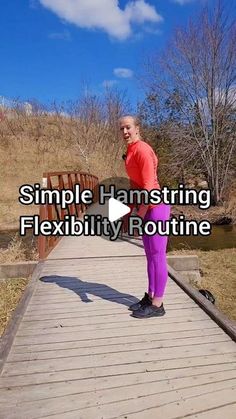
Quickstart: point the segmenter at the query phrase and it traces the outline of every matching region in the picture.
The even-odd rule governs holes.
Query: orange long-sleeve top
[[[132,189],[145,189],[149,191],[153,189],[160,189],[160,186],[157,177],[158,159],[152,148],[146,142],[139,140],[135,142],[128,145],[125,163],[126,170],[127,174],[130,179],[130,185]],[[147,207],[151,208],[155,207],[155,204],[151,204]]]

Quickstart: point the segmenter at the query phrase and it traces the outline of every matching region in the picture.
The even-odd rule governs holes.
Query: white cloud
[[[149,5],[145,0],[135,0],[137,1],[132,1],[127,4],[125,9],[125,13],[129,20],[138,23],[143,23],[146,21],[153,22],[157,23],[163,21],[163,19],[161,15],[157,14],[156,10],[155,10],[154,6]]]
[[[104,31],[111,36],[121,40],[127,39],[132,33],[132,23],[143,24],[147,22],[158,23],[164,19],[157,12],[154,6],[152,6],[145,1],[147,0],[129,0],[124,9],[120,9],[118,0],[40,0],[40,3],[45,7],[49,9],[61,18],[82,28],[93,29],[99,29]]]
[[[113,72],[116,77],[123,78],[132,78],[133,76],[133,71],[127,68],[115,68],[113,71]]]

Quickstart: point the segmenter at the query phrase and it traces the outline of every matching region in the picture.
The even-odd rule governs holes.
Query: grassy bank
[[[18,234],[14,234],[9,243],[7,247],[8,248],[3,248],[2,249],[0,245],[0,264],[7,263],[11,263],[24,261],[31,260],[37,260],[38,258],[38,254],[36,246],[36,241],[31,239],[30,241],[30,239],[26,242],[23,241]]]
[[[216,299],[216,307],[231,319],[236,321],[236,248],[232,249],[226,249],[214,251],[208,251],[206,252],[198,250],[186,250],[169,252],[172,254],[185,254],[187,255],[194,254],[198,255],[200,261],[201,277],[201,281],[200,288],[209,289]],[[193,283],[192,285],[196,287]]]
[[[13,311],[16,307],[25,288],[29,280],[23,278],[11,279],[0,280],[0,336],[2,335],[10,318]]]
[[[27,116],[22,114],[17,114],[12,118],[1,121],[0,130],[0,182],[1,186],[0,207],[0,228],[5,229],[12,226],[19,226],[19,216],[37,214],[39,210],[39,206],[20,204],[18,200],[20,185],[41,183],[43,172],[62,171],[84,171],[97,175],[100,180],[114,176],[124,176],[124,163],[122,159],[124,144],[106,124],[82,123],[78,119],[68,118],[58,115]]]

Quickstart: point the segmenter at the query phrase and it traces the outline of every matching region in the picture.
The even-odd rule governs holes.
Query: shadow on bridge
[[[102,299],[124,305],[128,307],[132,304],[137,302],[139,300],[137,298],[129,294],[121,292],[105,284],[100,283],[83,281],[77,277],[61,276],[54,275],[50,276],[41,277],[40,280],[45,283],[56,283],[59,287],[71,290],[80,297],[81,301],[85,303],[90,303],[95,302],[88,297],[88,293],[90,296],[91,294]]]

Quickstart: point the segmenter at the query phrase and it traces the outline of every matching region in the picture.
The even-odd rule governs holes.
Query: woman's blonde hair
[[[119,122],[123,119],[127,118],[131,118],[134,122],[135,125],[140,127],[141,123],[140,125],[140,121],[138,117],[134,115],[125,115],[119,118]]]

